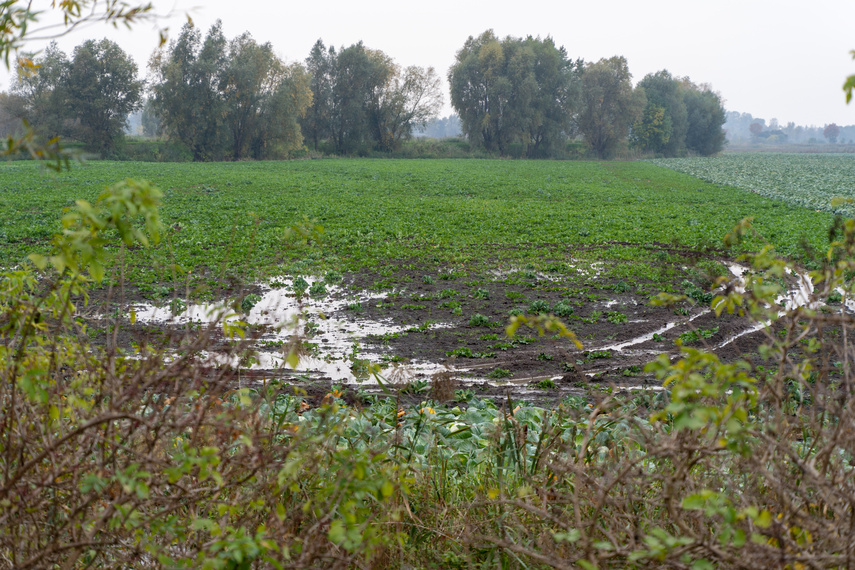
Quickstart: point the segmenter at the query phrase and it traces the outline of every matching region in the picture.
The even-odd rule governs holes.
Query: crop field
[[[326,160],[282,163],[173,164],[92,163],[55,176],[23,163],[5,164],[0,172],[0,389],[5,508],[0,556],[11,568],[49,566],[211,568],[682,568],[851,567],[855,562],[853,455],[853,352],[847,340],[855,333],[855,227],[817,210],[647,163]],[[162,189],[162,241],[148,246],[142,230],[156,230],[150,190],[129,184],[97,196],[122,177],[147,178]],[[110,254],[103,281],[84,283],[103,266],[93,252],[103,243]],[[741,241],[721,238],[738,224]],[[48,261],[54,269],[15,268]],[[127,210],[146,218],[128,224]]]
[[[14,267],[32,252],[46,252],[63,210],[79,199],[94,200],[105,187],[122,178],[148,179],[164,193],[161,213],[167,232],[159,246],[122,251],[123,276],[114,270],[106,285],[123,285],[122,296],[110,295],[111,304],[164,307],[176,317],[196,304],[233,301],[250,315],[255,303],[272,295],[315,304],[316,310],[302,326],[306,353],[328,364],[324,373],[339,381],[351,380],[366,360],[383,360],[384,366],[421,361],[449,367],[456,379],[490,380],[491,390],[505,384],[528,387],[535,393],[576,389],[591,379],[637,384],[644,364],[657,352],[675,351],[675,343],[724,345],[737,356],[747,348],[728,341],[743,329],[738,318],[715,319],[708,311],[707,290],[717,277],[731,275],[726,265],[739,251],[725,251],[721,238],[745,217],[754,216],[757,236],[740,246],[752,250],[767,240],[785,255],[804,260],[824,250],[833,215],[761,195],[642,162],[407,161],[329,160],[322,161],[201,164],[89,163],[57,176],[26,163],[8,163],[0,172],[0,267]],[[514,340],[503,332],[510,316],[546,313],[561,317],[584,345],[581,351],[566,340],[524,331]],[[165,329],[180,325],[163,315],[121,326],[126,345],[162,341]],[[684,294],[689,298],[678,308],[650,307],[648,299],[662,291]],[[273,354],[288,341],[259,325],[258,341]],[[93,298],[90,315],[110,313],[105,288]],[[840,157],[817,157],[821,172],[843,167]],[[325,321],[329,319],[341,329],[351,327],[344,344]],[[282,362],[273,358],[259,366],[272,375]],[[106,329],[94,326],[91,333],[97,338]],[[739,158],[710,159],[726,165]],[[665,161],[668,166],[696,163]],[[822,190],[837,195],[841,188]]]
[[[794,154],[772,153],[733,153],[714,158],[695,158],[663,159],[651,161],[655,164],[676,170],[715,184],[732,186],[751,191],[763,196],[816,210],[838,213],[852,217],[855,213],[855,206],[846,203],[832,204],[835,198],[852,198],[855,194],[855,157],[851,154],[816,154],[804,153]]]

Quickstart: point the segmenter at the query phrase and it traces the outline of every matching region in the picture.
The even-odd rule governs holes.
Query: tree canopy
[[[189,23],[184,26],[177,39],[154,53],[149,65],[152,72],[152,109],[159,118],[161,130],[170,138],[181,142],[189,148],[195,160],[281,157],[302,146],[303,141],[298,122],[311,103],[310,79],[304,68],[298,64],[287,65],[276,56],[270,43],[258,44],[247,32],[228,42],[223,34],[221,21],[216,21],[202,42],[200,31]]]
[[[599,158],[608,158],[628,136],[630,128],[642,115],[646,102],[643,88],[633,89],[631,77],[626,59],[620,55],[610,58],[587,64],[582,75],[581,94],[582,101],[578,120],[578,127],[586,141]]]
[[[551,39],[507,37],[501,40],[489,29],[476,38],[470,36],[456,56],[456,60],[448,75],[451,91],[451,103],[461,120],[463,131],[472,143],[489,151],[507,154],[512,144],[521,144],[527,156],[546,156],[564,142],[572,131],[579,90],[579,77],[582,61],[571,61],[563,47],[557,47]]]
[[[631,136],[633,147],[667,157],[683,156],[689,152],[706,156],[720,152],[725,142],[725,136],[722,127],[725,121],[725,113],[720,97],[708,88],[696,85],[687,78],[674,78],[666,69],[647,76],[637,85],[644,90],[647,102],[641,119],[633,125]]]
[[[87,149],[109,155],[114,152],[123,134],[128,114],[140,107],[143,84],[137,77],[137,67],[132,58],[114,42],[104,39],[100,41],[88,40],[76,47],[70,60],[53,42],[42,56],[33,60],[33,67],[19,67],[13,92],[23,100],[22,115],[39,133],[48,139],[63,136],[83,142]]]
[[[312,104],[301,123],[306,136],[316,150],[325,142],[336,153],[361,153],[373,148],[382,151],[396,151],[403,141],[411,137],[414,129],[424,126],[431,119],[438,115],[443,103],[441,83],[434,69],[412,66],[402,69],[384,52],[367,48],[360,42],[336,51],[334,47],[327,47],[318,39],[306,61],[308,71],[311,75]]]

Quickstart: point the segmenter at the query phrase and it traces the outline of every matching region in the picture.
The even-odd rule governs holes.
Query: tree
[[[707,87],[694,85],[686,81],[684,99],[687,111],[688,123],[686,138],[686,148],[691,152],[704,156],[710,156],[719,152],[723,149],[725,142],[725,134],[722,128],[725,122],[725,113],[720,96]]]
[[[757,138],[763,130],[763,125],[758,122],[750,123],[749,130],[753,138]]]
[[[614,152],[620,143],[626,139],[631,126],[641,117],[646,101],[643,89],[634,90],[631,81],[631,75],[625,58],[620,55],[585,65],[581,80],[581,106],[577,121],[578,127],[587,142],[600,159],[606,158]]]
[[[544,156],[554,152],[573,129],[572,117],[576,107],[578,91],[578,77],[583,63],[570,61],[564,48],[557,48],[551,38],[544,39],[528,37],[524,39],[510,37],[500,40],[489,30],[475,38],[470,36],[456,57],[456,61],[449,72],[452,105],[460,116],[463,131],[473,144],[504,156],[511,144],[522,144],[528,156]]]
[[[378,111],[387,83],[397,72],[393,61],[382,52],[368,49],[361,42],[340,50],[335,61],[334,73],[335,81],[332,91],[332,101],[330,117],[330,135],[336,151],[344,154],[363,151],[372,145],[376,133],[372,133],[371,119],[370,114]]]
[[[23,118],[25,117],[25,103],[22,97],[11,93],[4,92],[0,92],[0,137],[12,137],[24,130]]]
[[[31,66],[19,66],[11,91],[23,102],[20,118],[27,121],[37,134],[46,139],[51,139],[68,133],[65,123],[68,116],[67,94],[65,90],[69,66],[68,56],[52,41],[41,57],[29,59]]]
[[[33,3],[20,0],[6,0],[0,9],[0,56],[7,69],[11,69],[11,59],[16,58],[16,70],[31,72],[37,69],[31,55],[20,53],[28,39],[39,36],[43,39],[60,36],[77,27],[98,22],[130,26],[140,21],[154,18],[153,5],[109,1],[102,3],[95,0],[82,0],[52,3],[47,11],[35,9]],[[37,133],[30,127],[25,125],[22,133],[8,136],[1,154],[10,155],[25,152],[34,159],[50,161],[46,165],[56,170],[69,165],[72,154],[60,146],[56,140],[51,140],[46,143],[38,140]],[[62,20],[58,32],[56,24],[39,25],[39,21],[46,13]],[[160,30],[161,43],[165,42],[165,30]]]
[[[320,38],[314,45],[306,62],[307,70],[311,78],[310,87],[312,94],[312,103],[301,122],[303,135],[311,142],[312,148],[317,150],[320,143],[331,136],[331,121],[333,101],[333,91],[335,83],[335,73],[336,55],[335,48],[331,46],[327,49]]]
[[[473,145],[503,154],[513,137],[507,118],[511,84],[504,72],[505,60],[502,45],[491,29],[476,38],[470,36],[456,56],[456,60],[449,72],[449,81],[451,89],[451,104],[460,117],[463,131]]]
[[[828,140],[832,144],[836,143],[840,132],[839,128],[834,122],[825,126],[823,130],[823,134],[824,138]]]
[[[225,122],[231,133],[233,159],[241,159],[249,154],[251,145],[255,142],[256,150],[260,148],[258,140],[252,139],[263,139],[262,131],[265,126],[262,120],[262,109],[275,92],[281,79],[281,63],[275,55],[271,43],[257,44],[247,31],[230,42],[227,63],[220,76],[219,88],[222,94],[225,107]]]
[[[255,132],[251,142],[252,156],[256,158],[285,158],[293,151],[303,147],[303,138],[299,121],[304,116],[312,101],[312,94],[310,84],[310,77],[303,66],[295,63],[287,66],[280,64],[273,79],[274,88],[259,108],[261,127]]]
[[[140,107],[143,82],[137,79],[137,67],[132,58],[114,42],[104,39],[99,42],[88,40],[74,49],[65,84],[68,108],[79,119],[73,123],[73,132],[78,140],[84,142],[89,149],[108,154],[114,151],[118,140],[122,137],[128,114]]]
[[[154,108],[152,99],[146,98],[142,106],[142,110],[140,119],[142,130],[142,134],[147,137],[155,137],[161,134],[161,129],[160,120]]]
[[[194,160],[214,160],[229,156],[233,159],[283,157],[303,144],[298,122],[311,102],[310,78],[300,64],[286,65],[276,56],[270,43],[258,44],[247,32],[228,42],[222,32],[222,22],[216,21],[202,43],[200,32],[191,24],[184,25],[178,39],[153,54],[149,66],[154,78],[152,83],[153,109],[160,120],[161,129],[169,138],[182,142],[191,150]]]
[[[575,126],[573,118],[578,106],[580,87],[580,78],[583,67],[582,59],[570,60],[564,46],[557,47],[551,37],[542,40],[528,36],[523,43],[533,52],[534,58],[532,62],[536,89],[530,105],[530,113],[525,124],[528,135],[525,140],[527,156],[534,158],[554,155],[572,132]]]
[[[633,126],[633,144],[639,148],[669,157],[679,156],[685,153],[685,140],[688,127],[686,106],[684,100],[684,94],[681,82],[673,77],[666,69],[644,77],[638,84],[643,89],[648,102],[640,122]],[[647,121],[658,122],[654,124]]]
[[[424,68],[413,66],[407,67],[401,74],[395,65],[393,75],[379,95],[371,113],[372,130],[377,149],[388,151],[397,150],[403,140],[411,137],[414,129],[425,126],[429,120],[438,115],[443,103],[441,80],[432,67]]]
[[[648,103],[644,109],[641,120],[634,124],[631,134],[631,142],[634,147],[663,154],[673,132],[672,124],[665,108]]]
[[[152,56],[149,65],[152,76],[152,108],[160,120],[161,130],[168,138],[182,143],[188,147],[195,161],[220,159],[230,141],[224,125],[225,105],[219,89],[219,72],[226,64],[226,40],[222,32],[222,24],[218,20],[210,29],[202,44],[200,32],[190,23],[184,25],[177,39],[170,43],[168,47],[162,46]]]

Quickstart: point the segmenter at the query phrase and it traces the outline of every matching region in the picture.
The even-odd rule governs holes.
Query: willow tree
[[[585,65],[581,80],[581,105],[577,120],[579,130],[590,147],[601,159],[610,157],[627,138],[631,127],[641,116],[646,103],[643,89],[633,89],[631,78],[626,59],[620,55]]]

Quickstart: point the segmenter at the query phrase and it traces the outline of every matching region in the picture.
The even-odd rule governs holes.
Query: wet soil
[[[618,262],[575,263],[566,259],[534,266],[493,268],[460,266],[421,270],[417,260],[402,260],[384,267],[345,275],[319,303],[330,305],[289,337],[275,336],[271,325],[253,325],[241,346],[280,353],[295,341],[314,359],[296,371],[280,365],[244,367],[239,376],[244,386],[276,381],[288,388],[304,389],[309,400],[323,399],[334,386],[347,384],[346,394],[355,404],[377,395],[400,397],[405,401],[450,400],[461,397],[459,390],[469,390],[480,397],[550,403],[571,394],[583,395],[612,386],[620,390],[657,387],[655,377],[644,372],[644,366],[663,352],[675,359],[682,345],[714,350],[723,361],[752,356],[764,337],[747,319],[731,315],[715,316],[700,293],[711,288],[712,277],[694,268],[699,258],[711,259],[710,253],[663,247],[675,261],[647,266],[644,277],[613,271]],[[225,341],[220,326],[124,321],[119,324],[118,341],[121,346],[180,346],[182,338],[208,330],[210,352],[234,352],[237,343]],[[512,339],[506,336],[505,327],[514,313],[532,316],[540,312],[557,314],[583,345],[579,350],[571,340],[521,327]],[[365,325],[365,334],[347,337],[355,344],[349,355],[335,334],[317,329],[318,318],[349,324],[351,332]],[[369,361],[381,365],[380,377],[398,387],[390,391],[372,381],[353,381]],[[663,290],[695,296],[670,307],[651,306],[650,297]],[[250,293],[263,294],[270,287],[254,286],[230,297],[239,300]],[[368,327],[366,323],[382,323],[385,328]],[[310,362],[323,362],[323,366],[313,367]],[[285,287],[283,294],[297,297]]]

